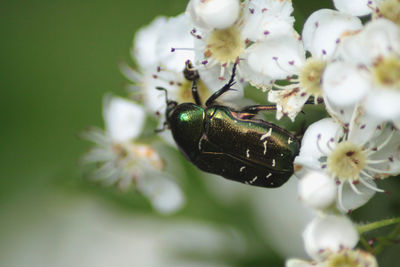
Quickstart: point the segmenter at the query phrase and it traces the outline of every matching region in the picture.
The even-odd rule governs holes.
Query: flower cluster
[[[141,192],[149,197],[156,208],[166,211],[175,210],[181,206],[183,197],[178,187],[162,173],[163,161],[151,145],[138,142],[145,116],[155,116],[163,128],[167,103],[165,92],[154,89],[159,86],[168,89],[168,98],[180,103],[194,101],[191,90],[192,81],[183,74],[186,67],[198,71],[200,78],[196,87],[202,102],[229,80],[234,65],[237,70],[235,89],[227,92],[220,100],[230,105],[243,106],[249,103],[268,101],[276,105],[276,116],[278,120],[285,116],[294,122],[305,104],[316,104],[325,108],[328,116],[311,124],[301,135],[301,148],[295,160],[295,174],[299,179],[298,187],[299,199],[307,206],[316,211],[316,217],[307,227],[303,235],[306,252],[315,260],[310,263],[300,260],[289,260],[286,266],[378,266],[373,255],[355,248],[360,238],[352,221],[344,214],[362,206],[377,192],[386,192],[375,183],[400,173],[400,2],[396,0],[356,1],[333,0],[336,10],[321,9],[308,16],[300,35],[294,28],[293,6],[290,0],[189,0],[185,13],[169,18],[160,16],[138,31],[134,39],[131,55],[136,64],[135,69],[123,63],[120,70],[131,82],[128,89],[134,102],[118,98],[107,98],[104,113],[106,133],[95,130],[88,132],[88,138],[99,145],[86,156],[86,161],[101,163],[95,176],[110,184],[115,182],[124,187],[133,182]],[[245,99],[244,88],[252,86],[265,92],[265,99]],[[173,144],[168,132],[164,132],[166,141]],[[363,21],[358,16],[367,16]]]
[[[83,162],[87,164],[96,164],[96,170],[90,175],[93,179],[106,185],[117,184],[121,190],[128,189],[133,183],[138,191],[149,198],[154,208],[162,213],[170,213],[180,208],[183,203],[183,196],[181,191],[174,181],[170,179],[163,171],[164,167],[164,163],[159,154],[153,147],[148,144],[139,141],[139,136],[144,127],[145,119],[145,111],[140,105],[125,99],[118,97],[106,96],[104,100],[103,115],[105,122],[105,131],[95,128],[88,130],[82,136],[96,144],[83,158]]]

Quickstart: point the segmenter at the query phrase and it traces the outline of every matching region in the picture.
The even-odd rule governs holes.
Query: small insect
[[[206,172],[216,174],[228,179],[252,185],[271,188],[282,186],[293,174],[293,161],[299,152],[300,142],[294,135],[282,128],[266,121],[253,118],[261,111],[277,110],[275,105],[261,105],[247,106],[239,111],[217,103],[217,99],[226,92],[233,89],[235,73],[237,64],[234,65],[230,79],[227,84],[210,96],[203,105],[197,91],[197,84],[199,77],[197,71],[191,70],[191,66],[188,62],[184,73],[186,78],[194,83],[191,90],[195,103],[178,103],[169,99],[165,88],[157,87],[157,89],[165,91],[166,97],[166,120],[163,128],[157,131],[161,131],[167,128],[171,130],[174,139],[179,149],[187,159],[200,169]]]

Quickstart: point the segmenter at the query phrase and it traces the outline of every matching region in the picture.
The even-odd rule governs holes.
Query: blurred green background
[[[189,258],[206,258],[205,266],[210,266],[212,262],[219,266],[282,266],[282,253],[271,248],[265,236],[261,236],[259,226],[253,225],[255,218],[248,199],[249,194],[262,192],[258,189],[243,189],[239,184],[233,186],[238,194],[228,203],[211,193],[197,171],[192,166],[184,165],[186,176],[192,176],[190,183],[185,177],[182,183],[188,198],[186,208],[176,215],[164,217],[154,214],[146,200],[133,192],[122,193],[112,188],[103,188],[82,178],[82,171],[77,161],[90,145],[76,136],[90,125],[102,126],[101,105],[103,95],[108,92],[124,95],[123,86],[126,82],[120,73],[117,65],[120,60],[130,62],[129,53],[134,33],[138,28],[149,23],[157,15],[176,15],[183,11],[187,2],[183,0],[111,1],[56,1],[17,1],[3,1],[0,5],[0,30],[2,38],[0,43],[1,67],[0,76],[1,100],[0,191],[0,266],[158,266],[156,248],[159,244],[159,235],[154,234],[167,227],[182,229],[188,226],[179,226],[184,220],[208,222],[222,231],[222,235],[234,239],[241,235],[249,240],[251,253],[235,253],[240,249],[233,247],[221,237],[221,245],[215,254],[185,255]],[[308,14],[319,8],[331,6],[330,1],[300,1],[294,1],[298,30]],[[398,196],[388,200],[379,196],[379,200],[366,207],[384,207],[379,215],[386,216],[399,211]],[[361,219],[369,211],[365,209],[358,214]],[[232,226],[235,231],[226,232]]]

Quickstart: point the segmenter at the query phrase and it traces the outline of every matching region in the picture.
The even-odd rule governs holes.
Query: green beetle
[[[223,105],[219,105],[216,101],[219,96],[230,90],[235,83],[234,78],[237,63],[232,69],[232,75],[228,83],[209,97],[203,107],[197,91],[197,83],[199,76],[196,71],[190,71],[188,66],[184,71],[185,77],[193,82],[192,92],[195,103],[178,103],[168,99],[166,88],[157,87],[158,90],[164,90],[166,94],[166,121],[162,130],[169,128],[179,149],[188,160],[203,171],[219,175],[228,179],[252,185],[271,188],[281,186],[293,175],[293,161],[299,152],[300,142],[293,134],[278,126],[268,122],[253,118],[261,111],[276,110],[276,106],[264,105],[248,106],[238,111]]]

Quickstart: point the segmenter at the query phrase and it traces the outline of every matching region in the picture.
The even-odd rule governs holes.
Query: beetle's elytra
[[[215,100],[230,89],[234,83],[236,63],[232,71],[232,75],[228,83],[210,97],[203,106],[197,91],[197,82],[199,77],[196,71],[191,71],[188,66],[185,71],[185,77],[193,82],[192,89],[193,98],[196,103],[183,103],[178,105],[177,102],[168,99],[166,89],[158,87],[157,89],[165,91],[167,102],[165,126],[171,130],[174,139],[178,147],[188,160],[203,171],[219,175],[231,180],[262,187],[279,187],[287,181],[293,173],[293,160],[299,151],[300,143],[291,133],[280,127],[262,120],[253,118],[260,111],[276,110],[275,106],[268,106],[259,105],[245,107],[239,111],[226,106],[220,105]]]

